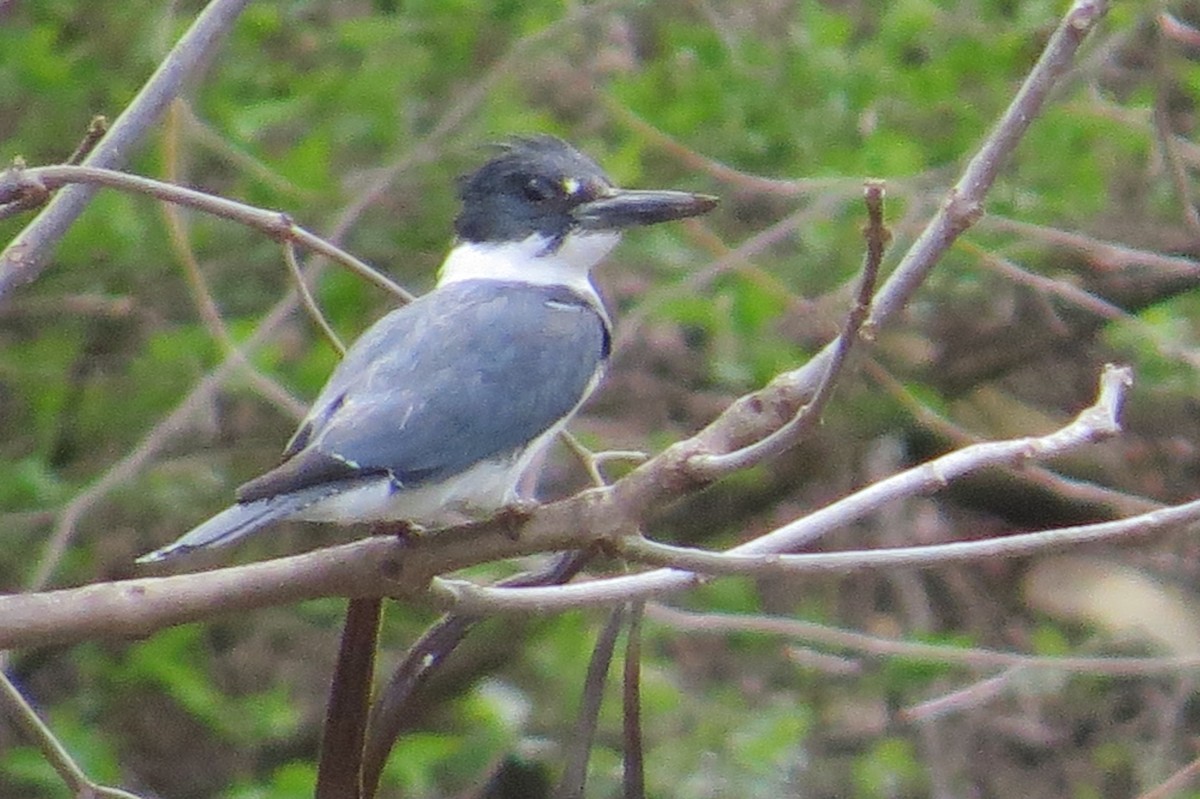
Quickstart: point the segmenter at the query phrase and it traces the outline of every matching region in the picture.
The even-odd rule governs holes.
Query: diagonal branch
[[[406,302],[413,300],[412,295],[386,276],[343,250],[294,223],[287,214],[262,209],[218,196],[153,179],[113,170],[85,166],[58,165],[30,168],[14,167],[0,174],[0,203],[19,200],[37,191],[46,192],[72,184],[96,185],[154,197],[172,203],[193,208],[215,216],[238,222],[278,240],[294,241],[345,266],[360,276]]]
[[[991,465],[1051,458],[1118,433],[1118,418],[1132,376],[1127,368],[1107,367],[1103,375],[1097,401],[1065,427],[1046,436],[977,444],[951,453],[881,481],[725,553],[695,553],[696,565],[714,568],[717,561],[727,571],[781,569],[779,553],[791,551],[884,506],[887,502],[942,487],[948,482]],[[439,579],[433,584],[461,609],[479,613],[507,611],[546,611],[651,598],[691,587],[704,579],[679,562],[684,552],[676,551],[671,568],[550,589],[534,588],[486,588],[458,581]],[[1084,530],[1085,540],[1176,525],[1200,516],[1200,502],[1108,524],[1118,526]],[[820,556],[828,558],[843,557],[838,568],[865,568],[871,554],[855,552]],[[616,543],[631,556],[651,556],[650,547],[629,536]],[[768,560],[756,559],[749,564],[737,564],[740,556],[776,556]],[[912,558],[912,553],[905,553],[896,559]],[[994,554],[986,550],[974,557]],[[875,559],[893,557],[884,553]]]
[[[146,131],[165,111],[173,99],[181,93],[185,85],[211,63],[213,54],[250,0],[212,0],[162,61],[152,76],[94,147],[84,162],[88,166],[114,169],[122,167]],[[14,288],[37,278],[56,244],[83,210],[94,193],[95,188],[80,185],[61,190],[43,210],[0,254],[0,301]]]

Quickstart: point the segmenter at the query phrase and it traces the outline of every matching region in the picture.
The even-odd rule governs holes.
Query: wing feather
[[[374,473],[389,473],[399,486],[414,486],[450,477],[480,461],[513,453],[567,415],[582,401],[608,354],[609,336],[606,321],[592,305],[566,288],[476,281],[467,281],[442,288],[382,318],[356,342],[333,374],[286,450],[283,464],[242,487],[238,500],[247,501]]]

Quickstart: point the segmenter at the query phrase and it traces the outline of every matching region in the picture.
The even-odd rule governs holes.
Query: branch
[[[88,167],[121,168],[146,131],[162,114],[187,83],[211,63],[213,53],[249,0],[212,0],[163,60],[138,94],[94,147],[84,162]],[[0,301],[15,287],[34,280],[42,270],[54,247],[87,204],[94,192],[91,187],[79,186],[60,191],[46,207],[0,254]]]
[[[1000,167],[1045,105],[1053,86],[1065,75],[1084,37],[1107,11],[1107,0],[1076,0],[1065,16],[1014,99],[948,195],[941,208],[904,257],[876,296],[868,325],[880,329],[895,318],[954,240],[982,215],[982,202]],[[616,507],[636,519],[711,481],[687,468],[690,460],[698,455],[727,453],[756,441],[785,424],[817,387],[838,344],[832,342],[801,368],[779,375],[768,386],[735,402],[721,416],[693,438],[670,448],[614,485]]]
[[[718,635],[752,633],[790,637],[811,645],[856,653],[871,658],[900,657],[912,661],[958,665],[978,671],[996,670],[1017,667],[1043,668],[1079,673],[1118,676],[1161,675],[1200,668],[1200,655],[1158,657],[1107,657],[1047,656],[972,647],[965,647],[886,638],[791,618],[709,612],[693,612],[654,603],[646,605],[647,619],[682,632]]]
[[[848,315],[841,334],[834,340],[832,353],[820,382],[811,400],[803,406],[782,426],[758,441],[732,452],[721,454],[698,454],[689,461],[688,466],[696,475],[712,479],[747,468],[781,453],[795,444],[819,422],[844,366],[870,312],[872,298],[889,234],[883,222],[884,185],[881,181],[867,181],[864,194],[868,213],[868,225],[863,229],[867,245],[863,268],[854,304]]]
[[[55,770],[75,797],[97,797],[107,799],[142,799],[136,795],[119,789],[102,786],[92,781],[75,761],[16,687],[4,674],[0,672],[0,710],[4,710],[14,726],[20,729],[31,743],[37,746],[47,761]]]
[[[617,639],[624,622],[626,610],[622,605],[611,610],[608,620],[598,636],[586,673],[578,723],[574,737],[565,754],[566,763],[555,795],[557,799],[584,799],[589,757],[592,750],[608,672],[615,649]]]
[[[593,542],[636,535],[637,527],[617,504],[621,481],[611,488],[589,490],[572,498],[538,508],[514,538],[506,523],[469,525],[413,540],[379,536],[298,556],[187,575],[135,579],[34,594],[0,596],[0,649],[88,639],[146,635],[159,628],[223,614],[329,596],[356,597],[381,596],[422,597],[437,575],[490,561],[550,551],[574,550]],[[885,502],[943,485],[950,480],[989,465],[1052,457],[1117,432],[1117,417],[1130,375],[1127,369],[1109,368],[1104,373],[1099,400],[1068,426],[1048,436],[974,445],[890,478],[718,557],[771,554],[793,548],[879,508]],[[457,613],[484,614],[504,610],[543,611],[640,599],[689,587],[703,578],[669,568],[641,574],[549,588],[484,588],[437,578],[434,595],[448,600]],[[1086,541],[1125,532],[1136,525],[1141,532],[1172,526],[1200,515],[1200,506],[1195,503],[1148,513],[1136,519],[1078,528],[1072,534]],[[874,566],[871,556],[913,563],[927,556],[893,549],[900,554],[853,552],[846,569]],[[1003,541],[952,545],[958,547],[1000,545]]]
[[[1101,541],[1189,524],[1200,519],[1200,499],[1180,505],[1153,511],[1126,519],[1038,531],[982,540],[964,541],[933,545],[824,553],[761,555],[710,552],[662,544],[643,539],[627,539],[618,544],[621,554],[634,561],[712,575],[748,574],[759,576],[779,574],[846,573],[870,569],[943,565],[951,563],[999,557],[1016,557],[1050,549]]]
[[[697,567],[721,568],[732,572],[788,568],[778,553],[793,550],[882,507],[887,502],[943,487],[950,481],[989,466],[1051,458],[1118,433],[1118,417],[1132,375],[1127,368],[1109,367],[1102,374],[1098,400],[1067,426],[1046,436],[977,444],[949,454],[886,479],[723,554],[694,552]],[[514,589],[481,587],[458,581],[438,579],[433,586],[462,610],[477,613],[535,610],[539,612],[651,598],[690,587],[703,580],[698,575],[674,569],[660,569],[652,572],[604,579],[552,589],[532,588]],[[1147,513],[1122,528],[1070,528],[1088,540],[1127,532],[1131,526],[1143,531],[1173,526],[1200,515],[1200,503]],[[919,557],[906,550],[887,550],[882,553],[842,553],[793,557],[845,559],[837,568],[865,568],[869,556],[896,562]],[[631,537],[615,543],[633,556],[649,556],[650,547]],[[739,556],[773,555],[771,559],[739,563]],[[671,564],[685,568],[678,559],[686,550],[674,551]],[[939,553],[935,563],[947,558]],[[997,542],[975,542],[991,546]],[[894,557],[887,552],[903,552]]]
[[[871,321],[877,324],[901,310],[941,256],[960,235],[982,217],[984,199],[1003,165],[1048,100],[1051,91],[1068,71],[1079,47],[1089,32],[1108,11],[1108,0],[1075,0],[1047,44],[1041,56],[1005,112],[951,190],[938,213],[914,243],[875,300],[875,312]]]
[[[195,575],[132,580],[33,595],[0,597],[0,648],[86,638],[144,635],[158,628],[225,613],[321,596],[408,595],[424,590],[431,576],[475,563],[559,549],[576,549],[590,542],[632,534],[654,510],[708,483],[687,468],[694,455],[730,452],[760,439],[787,422],[817,384],[832,354],[832,345],[803,367],[780,376],[764,389],[737,401],[695,438],[677,444],[606,489],[596,490],[539,509],[512,540],[510,531],[470,535],[461,530],[445,531],[407,547],[388,539],[373,539],[297,557]],[[1076,0],[1010,108],[966,170],[944,206],[880,292],[869,324],[880,326],[892,320],[951,242],[975,217],[1000,164],[1041,109],[1054,82],[1063,75],[1082,38],[1107,8],[1107,3]],[[598,597],[576,594],[588,585],[546,589],[550,595],[525,594],[519,605],[524,609],[624,600],[689,585],[697,577],[667,570],[597,583],[613,591]],[[112,486],[116,474],[134,471],[166,434],[161,426],[154,442],[148,440],[105,479],[77,498],[59,527],[69,532],[80,508]],[[217,369],[170,417],[171,424],[182,424],[188,412],[225,375],[225,367]],[[767,554],[780,542],[772,536],[739,551],[743,554]],[[288,300],[272,311],[262,325],[266,330],[294,305]],[[622,593],[622,580],[634,580],[635,593]],[[464,597],[458,610],[472,606]],[[475,606],[493,609],[486,601]],[[55,542],[67,540],[56,532]]]
[[[118,171],[86,166],[57,165],[31,168],[17,166],[0,173],[0,203],[18,202],[34,193],[45,193],[69,184],[91,184],[149,196],[202,211],[211,215],[238,222],[259,231],[276,240],[298,242],[309,249],[345,266],[360,276],[406,302],[413,300],[412,295],[386,276],[348,253],[294,223],[287,214],[258,208],[235,201],[176,185]]]

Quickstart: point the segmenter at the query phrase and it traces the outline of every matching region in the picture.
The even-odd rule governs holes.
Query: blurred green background
[[[618,325],[618,351],[605,385],[572,428],[590,447],[655,451],[701,428],[737,396],[804,361],[837,331],[862,259],[862,179],[885,178],[894,240],[886,268],[916,236],[1039,54],[1066,5],[1022,0],[519,2],[317,1],[251,4],[207,71],[139,148],[128,169],[287,213],[419,292],[428,288],[450,240],[455,178],[487,157],[486,145],[511,133],[554,132],[592,154],[620,185],[700,190],[722,196],[720,210],[704,220],[632,233],[597,277]],[[1043,433],[1088,403],[1105,360],[1132,362],[1139,376],[1125,438],[1059,466],[1130,496],[1168,503],[1192,496],[1200,472],[1196,281],[1200,231],[1187,213],[1199,156],[1194,136],[1200,48],[1158,22],[1162,5],[1117,3],[989,195],[987,217],[944,259],[898,325],[879,333],[847,376],[820,432],[794,452],[663,511],[651,535],[716,548],[749,539],[876,478],[968,439]],[[248,352],[254,369],[222,368],[232,344],[249,341],[291,285],[277,243],[240,226],[109,191],[98,194],[38,280],[0,304],[0,590],[73,585],[131,576],[134,556],[169,541],[228,502],[234,486],[270,465],[337,358],[301,312],[287,314]],[[1153,678],[1029,678],[960,711],[904,722],[898,713],[995,673],[901,659],[821,658],[760,634],[694,635],[648,621],[644,693],[649,795],[668,797],[1132,796],[1191,760],[1200,721],[1185,672]],[[95,779],[161,797],[301,797],[311,795],[317,736],[343,608],[330,600],[165,630],[143,641],[116,640],[11,653],[9,672]],[[575,727],[583,675],[601,612],[485,623],[433,684],[390,763],[381,796],[466,796],[508,754],[542,763],[553,778]],[[689,609],[798,617],[905,639],[1050,654],[1163,651],[1160,643],[1115,635],[1103,615],[1051,613],[1026,587],[1027,561],[815,579],[718,581],[676,601]],[[201,8],[200,4],[35,2],[0,3],[0,158],[44,165],[66,159],[96,113],[115,118]],[[830,536],[822,546],[867,547],[972,538],[1114,517],[1133,505],[1072,496],[997,472]],[[391,306],[391,299],[340,268],[321,268],[312,285],[334,328],[350,339]],[[1195,545],[1184,535],[1156,539],[1118,557],[1170,586],[1188,614],[1200,568]],[[0,723],[0,797],[66,796],[48,764]],[[588,795],[619,796],[619,691],[604,710]],[[265,557],[356,534],[297,525],[247,543],[225,561]],[[429,609],[389,608],[383,673],[434,615]],[[542,495],[561,497],[586,484],[579,464],[560,451],[543,478]],[[1181,27],[1200,17],[1197,3],[1169,4]],[[30,218],[0,219],[2,244]],[[473,572],[484,580],[512,573],[511,563]]]

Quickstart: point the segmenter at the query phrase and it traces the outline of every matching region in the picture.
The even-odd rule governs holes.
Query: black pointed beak
[[[691,217],[706,213],[717,205],[718,199],[714,196],[677,191],[655,190],[631,190],[617,189],[609,195],[582,204],[574,210],[574,215],[581,229],[590,231],[619,230],[633,226],[648,225]]]

